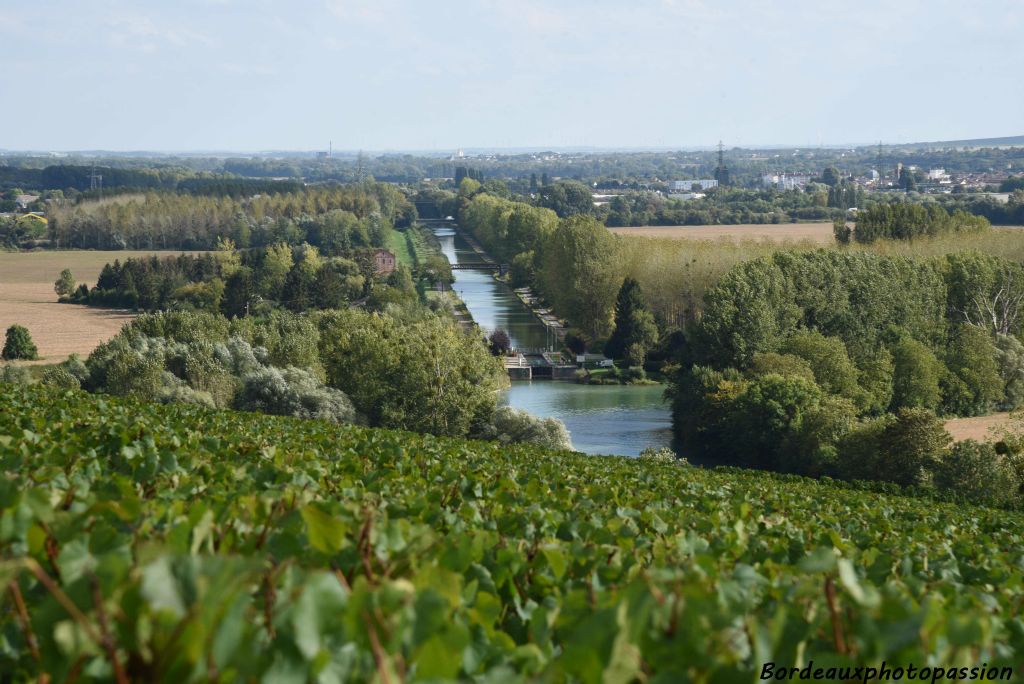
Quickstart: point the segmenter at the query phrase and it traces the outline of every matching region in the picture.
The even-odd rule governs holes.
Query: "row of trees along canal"
[[[664,387],[660,385],[597,386],[565,381],[515,381],[504,399],[508,404],[536,415],[557,418],[567,425],[576,449],[589,453],[636,455],[645,448],[667,446],[671,438],[669,409],[662,399]],[[458,269],[453,271],[455,289],[480,327],[489,332],[498,329],[507,331],[513,348],[556,348],[560,342],[506,284],[496,279],[490,269]],[[480,263],[481,257],[451,223],[433,226],[444,254],[452,264]]]

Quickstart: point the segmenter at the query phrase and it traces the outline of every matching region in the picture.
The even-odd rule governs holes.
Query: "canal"
[[[671,439],[671,422],[669,408],[662,400],[664,385],[631,386],[593,386],[564,381],[514,381],[502,399],[504,403],[538,416],[559,418],[570,431],[574,448],[589,454],[613,454],[634,456],[647,447],[669,446]],[[514,348],[532,348],[555,346],[556,342],[546,328],[506,285],[497,281],[488,270],[457,270],[453,287],[479,326],[488,332],[500,327],[508,333]],[[469,244],[449,226],[433,228],[444,254],[451,263],[471,263],[481,261]]]

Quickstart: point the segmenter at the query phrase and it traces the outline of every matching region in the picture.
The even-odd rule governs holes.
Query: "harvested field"
[[[946,421],[945,425],[946,429],[953,437],[955,441],[960,441],[971,439],[978,441],[991,441],[993,429],[1000,430],[1010,425],[1012,421],[1009,413],[1002,412],[984,416],[964,418],[957,418]]]
[[[36,363],[56,363],[75,353],[86,356],[98,345],[116,335],[124,323],[136,314],[129,312],[58,303],[53,284],[63,268],[70,268],[77,281],[93,286],[103,265],[114,260],[147,255],[151,252],[111,251],[41,251],[37,252],[0,252],[0,334],[14,323],[26,326],[39,350],[40,360]],[[161,252],[161,256],[178,252]]]
[[[809,241],[819,244],[834,244],[833,224],[829,221],[818,223],[709,225],[620,227],[608,229],[614,233],[624,236],[707,240],[730,239],[736,241],[748,240],[769,241]]]

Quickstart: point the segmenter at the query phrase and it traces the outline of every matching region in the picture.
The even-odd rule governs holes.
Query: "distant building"
[[[396,256],[391,252],[385,249],[377,249],[374,253],[374,260],[375,272],[380,275],[388,275],[392,273],[396,270]]]
[[[22,194],[15,197],[15,201],[19,209],[24,210],[28,208],[28,206],[35,202],[39,199],[39,195]]]
[[[803,189],[812,179],[811,175],[801,174],[784,174],[766,174],[762,176],[762,185],[767,188],[773,188],[784,191],[786,190]]]
[[[674,192],[687,192],[692,190],[694,185],[699,185],[701,190],[704,191],[717,187],[720,183],[715,179],[697,179],[693,180],[676,180],[668,182],[669,191]]]
[[[686,192],[684,193],[669,193],[667,198],[674,200],[682,200],[687,201],[697,199],[701,199],[705,197],[705,193],[691,192]]]

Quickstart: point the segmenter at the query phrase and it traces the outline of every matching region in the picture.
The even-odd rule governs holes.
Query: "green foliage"
[[[997,335],[995,343],[996,351],[995,358],[1003,384],[1003,402],[999,407],[1005,410],[1012,410],[1024,405],[1024,346],[1017,337],[1006,335]]]
[[[638,282],[631,278],[626,278],[619,289],[615,306],[615,326],[611,335],[604,347],[604,355],[612,359],[627,358],[630,365],[643,365],[645,354],[658,342],[658,329],[653,317],[646,309],[643,300],[643,296]]]
[[[0,355],[4,360],[33,360],[38,358],[38,350],[31,338],[29,331],[23,326],[16,324],[9,326],[6,332],[5,341],[2,351]]]
[[[927,206],[909,203],[876,204],[858,213],[853,237],[857,242],[871,243],[879,239],[891,239],[910,240],[922,237],[932,237],[946,233],[962,233],[981,232],[989,229],[990,225],[987,219],[969,214],[958,209],[951,214],[940,206],[933,204]]]
[[[892,346],[893,366],[893,389],[892,408],[914,408],[937,409],[941,399],[940,382],[947,371],[942,363],[926,345],[908,337],[902,337]]]
[[[966,440],[955,444],[937,467],[934,480],[937,487],[954,491],[968,499],[981,502],[987,502],[999,505],[1009,503],[1018,498],[1022,483],[1016,470],[1009,461],[1010,457],[998,454],[992,444]]]
[[[571,450],[572,446],[569,432],[561,421],[555,418],[543,418],[531,415],[530,413],[507,406],[502,406],[497,409],[489,422],[477,431],[474,437],[481,439],[495,440],[503,444],[511,444],[515,443],[530,444],[552,450]]]
[[[839,448],[840,469],[851,479],[867,479],[891,482],[901,485],[931,485],[933,472],[942,464],[952,440],[941,420],[930,411],[919,408],[902,408],[894,416],[872,422],[846,436]]]
[[[76,284],[71,269],[65,268],[61,272],[54,284],[54,292],[60,297],[69,297],[75,290]]]
[[[202,194],[184,194],[149,192],[143,195],[127,195],[113,201],[61,203],[48,207],[51,236],[59,248],[126,249],[216,249],[225,237],[241,248],[263,248],[282,242],[295,246],[307,241],[332,257],[358,247],[383,246],[391,226],[407,224],[415,209],[402,192],[386,184],[367,183],[358,185],[306,188],[286,188],[289,192],[250,193],[247,197],[215,197]]]
[[[328,384],[345,392],[370,424],[444,435],[464,435],[487,422],[495,409],[498,391],[508,383],[501,361],[492,356],[479,338],[464,333],[454,320],[431,316],[407,322],[392,316],[350,310],[325,313],[320,322],[320,357],[327,370]]]
[[[538,278],[542,292],[555,308],[594,339],[605,337],[611,329],[614,300],[622,281],[621,268],[618,258],[619,239],[608,231],[593,218],[586,216],[574,216],[560,222],[557,229],[544,241]]]
[[[845,245],[850,243],[852,236],[852,229],[847,224],[845,218],[835,219],[833,223],[833,231],[835,239],[838,244]]]
[[[13,680],[111,680],[116,666],[128,681],[422,681],[754,681],[766,660],[792,664],[812,652],[816,661],[844,663],[851,657],[842,644],[856,644],[858,663],[988,663],[989,667],[1017,666],[1024,643],[1014,612],[1024,593],[1014,580],[1024,523],[1018,513],[879,494],[767,473],[710,471],[647,459],[596,458],[523,446],[476,443],[291,419],[4,386],[0,391],[0,506],[3,585],[20,593],[30,619],[35,651],[10,597],[1,616],[0,669]]]
[[[811,382],[815,382],[815,374],[810,364],[806,359],[790,354],[781,354],[773,352],[759,352],[754,355],[749,368],[750,374],[754,376],[762,376],[770,374],[776,374],[784,376],[800,377]]]
[[[0,367],[0,382],[15,384],[22,384],[24,385],[31,384],[32,380],[31,372],[25,366],[16,366],[12,364],[2,364]]]
[[[860,363],[860,371],[859,386],[866,393],[867,401],[863,412],[870,415],[877,415],[885,412],[892,403],[894,366],[892,353],[885,347],[880,347],[874,354]]]
[[[791,285],[782,269],[770,260],[759,259],[741,265],[728,273],[705,297],[705,309],[697,333],[697,342],[703,355],[712,361],[725,365],[733,363],[744,365],[750,362],[756,353],[777,350],[782,341],[794,330],[801,314],[791,291]]]
[[[544,185],[539,191],[539,204],[556,212],[559,217],[563,218],[572,216],[592,214],[594,209],[593,200],[590,188],[583,184],[575,181],[559,181]]]
[[[80,389],[81,385],[80,380],[74,375],[66,369],[60,366],[55,366],[44,371],[41,377],[41,382],[45,385],[62,389]]]
[[[339,390],[326,387],[310,372],[290,366],[285,368],[263,367],[242,377],[241,387],[235,401],[235,407],[242,410],[255,411],[269,414],[321,419],[335,423],[349,423],[355,421],[355,411],[347,396]]]
[[[1004,382],[996,359],[997,351],[991,335],[987,330],[965,324],[958,327],[945,354],[945,362],[948,372],[943,379],[943,405],[947,413],[968,416],[989,413],[1004,397]]]
[[[867,407],[871,400],[859,386],[859,371],[850,359],[843,341],[837,337],[827,337],[816,331],[801,330],[796,332],[781,345],[780,352],[806,359],[814,374],[814,378],[818,385],[827,392],[845,397],[861,407]]]

